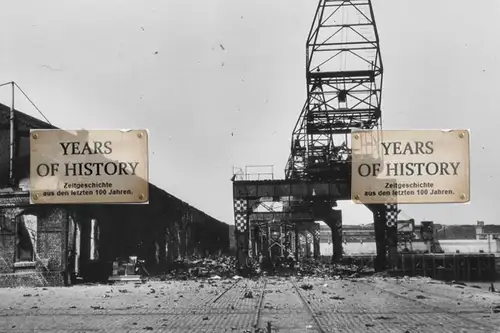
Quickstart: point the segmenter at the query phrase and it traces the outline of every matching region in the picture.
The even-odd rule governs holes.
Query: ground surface
[[[0,332],[143,332],[147,331],[180,333],[203,332],[267,332],[269,324],[272,332],[442,332],[500,332],[500,310],[495,310],[495,306],[500,304],[500,296],[483,289],[449,285],[426,279],[370,278],[355,279],[328,279],[262,278],[258,280],[225,280],[203,281],[161,281],[136,284],[77,286],[66,288],[32,288],[0,289]]]

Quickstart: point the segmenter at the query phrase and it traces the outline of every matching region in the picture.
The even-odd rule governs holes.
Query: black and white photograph
[[[500,71],[500,1],[436,0],[432,1],[382,0],[149,0],[140,0],[4,1],[0,13],[0,237],[0,333],[64,332],[267,333],[445,333],[500,333],[500,216],[495,192],[500,180],[495,170],[500,164],[494,139]]]

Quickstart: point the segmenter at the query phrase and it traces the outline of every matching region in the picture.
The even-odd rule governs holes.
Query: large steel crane
[[[372,6],[370,0],[319,0],[314,19],[306,43],[306,66],[307,98],[293,132],[291,143],[291,152],[285,172],[286,179],[299,179],[307,181],[329,181],[343,183],[351,183],[351,148],[350,135],[353,129],[381,129],[381,107],[383,72],[383,65],[380,50],[378,33]],[[386,229],[386,214],[390,214],[397,219],[397,206],[391,205],[392,212],[388,212],[386,205],[368,205],[374,215],[379,252],[385,251]],[[328,223],[332,229],[336,257],[341,256],[341,223],[341,215],[336,217],[337,223]],[[327,204],[335,206],[337,202],[333,201]]]
[[[355,129],[380,129],[383,67],[380,53],[378,33],[370,0],[319,0],[315,15],[306,43],[306,70],[307,98],[292,135],[291,152],[285,171],[285,180],[261,181],[233,180],[237,248],[240,267],[246,263],[248,257],[256,254],[255,248],[263,249],[259,241],[262,225],[280,224],[284,226],[293,226],[288,242],[293,252],[298,256],[300,229],[314,230],[314,221],[323,219],[332,229],[334,252],[333,261],[342,256],[342,219],[341,212],[332,208],[336,206],[336,200],[350,200],[351,166],[351,149],[350,134]],[[385,205],[368,205],[374,216],[375,234],[377,245],[377,267],[385,266],[387,245],[386,239],[389,229],[386,224],[389,213],[394,217],[395,205],[390,212]],[[265,199],[283,202],[283,212],[258,213],[254,208]],[[317,228],[315,246],[319,248]],[[266,232],[266,239],[271,239],[270,232]]]

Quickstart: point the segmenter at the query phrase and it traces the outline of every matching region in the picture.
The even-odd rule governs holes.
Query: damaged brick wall
[[[55,207],[27,207],[24,202],[17,207],[5,207],[0,210],[2,217],[0,235],[0,274],[4,274],[0,278],[0,286],[41,285],[64,285],[63,273],[64,267],[64,225],[67,220],[67,214],[64,209]],[[33,260],[18,260],[18,252],[18,225],[25,214],[36,216],[36,241],[33,247]],[[4,197],[0,202],[4,205],[8,204],[10,199]],[[33,273],[28,275],[25,273]]]
[[[40,228],[37,237],[37,250],[40,257],[48,260],[48,268],[55,272],[63,270],[66,266],[66,254],[72,241],[68,234],[68,210],[78,211],[79,217],[74,217],[81,228],[82,235],[81,244],[81,268],[85,270],[85,264],[89,262],[89,218],[96,218],[99,223],[99,260],[103,267],[111,267],[111,262],[117,258],[126,259],[130,256],[137,256],[145,260],[152,271],[162,271],[177,258],[193,254],[215,253],[227,250],[229,246],[227,224],[220,222],[150,183],[150,202],[146,205],[87,205],[78,208],[67,206],[57,208],[39,219]],[[15,178],[19,180],[29,178],[29,130],[39,128],[56,128],[51,125],[16,110],[15,119],[16,154],[15,165]],[[8,187],[9,161],[9,107],[0,104],[0,188]],[[11,250],[15,237],[0,230],[0,257],[13,257]],[[4,264],[0,258],[0,270],[10,270],[13,263]],[[5,203],[0,194],[0,203]],[[14,197],[7,200],[18,200]],[[27,197],[21,200],[26,201]]]
[[[14,208],[4,208],[0,210],[1,217],[0,224],[0,273],[14,273],[15,271],[14,267],[16,252],[16,242],[17,238],[16,234],[17,230],[16,225],[16,216],[22,212],[22,209],[13,207]],[[6,200],[10,204],[12,200]]]
[[[52,126],[20,112],[15,111],[15,138],[14,147],[15,158],[13,162],[14,170],[14,184],[9,182],[10,143],[10,108],[0,103],[0,188],[12,190],[1,192],[0,197],[0,212],[2,219],[0,226],[0,275],[0,286],[12,286],[28,284],[35,285],[60,285],[62,281],[60,275],[62,267],[62,253],[63,241],[60,215],[49,216],[48,220],[56,220],[59,225],[55,227],[53,223],[40,218],[40,212],[51,209],[47,207],[30,207],[27,192],[21,192],[17,185],[20,180],[29,178],[29,130],[35,128],[52,128]],[[22,229],[18,229],[18,224],[21,219],[18,215],[27,213],[38,216],[33,225],[36,229],[35,246],[27,251],[21,245],[22,254],[31,256],[33,260],[23,257],[18,258],[18,245],[19,239],[25,239],[27,231],[33,235],[33,230],[28,231],[28,227],[23,224]],[[41,259],[47,259],[54,271],[50,271],[46,266],[47,261]],[[22,275],[17,274],[32,272],[34,274]],[[43,229],[46,224],[49,229]]]
[[[68,213],[62,208],[57,207],[53,209],[41,211],[38,220],[38,234],[37,255],[42,260],[47,261],[47,268],[51,271],[61,271],[65,269],[63,261],[63,255],[66,249],[64,245],[65,239],[64,230],[63,226],[68,223]]]
[[[15,252],[15,237],[14,233],[0,232],[0,273],[14,273],[14,260]]]

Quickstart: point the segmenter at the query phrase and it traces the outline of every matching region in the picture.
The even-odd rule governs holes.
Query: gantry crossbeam
[[[315,182],[309,182],[298,180],[288,180],[258,181],[233,181],[233,193],[235,199],[256,200],[265,197],[272,197],[277,199],[274,201],[282,201],[278,198],[289,197],[299,197],[303,199],[311,199],[314,197],[327,197],[336,200],[350,200],[351,194],[350,184],[333,181]]]

